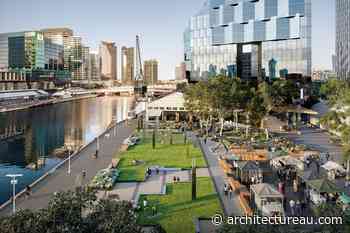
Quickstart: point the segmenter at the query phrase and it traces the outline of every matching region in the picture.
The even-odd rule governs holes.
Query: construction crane
[[[134,90],[136,95],[139,97],[145,97],[145,95],[147,92],[147,86],[145,85],[143,71],[143,66],[141,57],[140,40],[139,35],[136,35],[136,58],[135,71],[136,69],[135,78],[135,86]]]

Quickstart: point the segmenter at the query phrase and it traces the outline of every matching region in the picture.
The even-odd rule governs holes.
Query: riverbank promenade
[[[97,159],[93,157],[97,147],[96,140],[84,148],[76,155],[71,160],[71,173],[68,175],[68,162],[56,170],[51,174],[32,188],[32,193],[29,198],[25,198],[24,195],[16,199],[16,209],[38,209],[46,207],[52,195],[56,192],[73,190],[78,186],[87,184],[95,175],[100,170],[107,167],[111,163],[113,156],[117,153],[123,142],[133,131],[135,128],[135,121],[129,121],[129,123],[122,122],[106,131],[99,139],[99,155]],[[0,217],[12,213],[12,203],[0,211]],[[83,179],[82,172],[84,170],[86,171],[86,175]]]

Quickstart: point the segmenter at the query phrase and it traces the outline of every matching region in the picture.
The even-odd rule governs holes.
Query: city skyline
[[[130,1],[126,2],[117,2],[108,1],[88,3],[79,1],[69,2],[64,0],[55,5],[55,11],[50,10],[51,5],[44,1],[12,1],[6,0],[1,3],[3,12],[0,16],[0,24],[1,32],[21,31],[52,27],[70,27],[78,35],[82,37],[84,42],[93,50],[97,49],[101,40],[113,40],[118,47],[125,46],[135,46],[135,34],[140,34],[142,42],[142,59],[146,60],[153,57],[159,59],[159,76],[161,80],[174,78],[174,67],[183,60],[183,32],[189,19],[203,4],[205,0],[181,1],[165,1],[155,0],[151,3]],[[313,53],[313,69],[330,69],[332,65],[332,56],[335,52],[335,5],[334,0],[321,0],[313,2],[313,39],[312,43]],[[76,14],[77,8],[83,6],[84,10]],[[14,19],[12,12],[19,12]],[[167,9],[171,9],[170,15]]]

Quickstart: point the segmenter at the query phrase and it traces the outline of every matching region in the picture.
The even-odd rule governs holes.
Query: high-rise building
[[[350,80],[350,22],[350,0],[336,0],[336,55],[337,61],[336,65],[338,78],[344,80]]]
[[[83,65],[82,67],[83,61],[83,51],[82,38],[78,36],[73,36],[72,38],[71,36],[70,49],[70,54],[69,58],[70,70],[72,74],[72,80],[84,80],[83,73]]]
[[[0,68],[3,69],[22,69],[22,68],[30,70],[39,69],[45,69],[45,52],[44,41],[42,33],[35,31],[29,31],[25,32],[6,33],[0,34]]]
[[[121,75],[122,75],[121,79],[123,84],[132,84],[134,83],[134,79],[135,59],[135,49],[132,47],[126,48],[128,47],[122,47],[121,52]]]
[[[99,52],[95,52],[91,51],[90,53],[89,66],[89,80],[98,81],[102,80],[101,79],[100,66],[100,57],[98,53]]]
[[[55,43],[53,40],[46,38],[44,38],[45,44],[44,42],[45,52],[45,69],[48,70],[63,70],[64,68],[64,49],[63,45]]]
[[[183,62],[181,63],[175,67],[175,79],[179,81],[187,79],[186,78],[186,64]]]
[[[332,55],[332,70],[333,72],[337,72],[337,56],[336,55]]]
[[[158,80],[158,61],[154,59],[152,60],[145,60],[144,63],[144,78],[145,84],[149,85],[153,85],[157,84]]]
[[[198,13],[192,17],[184,33],[184,48],[186,67],[192,80],[205,79],[220,73],[227,73],[228,67],[236,67],[239,78],[248,78],[269,76],[269,65],[271,60],[275,61],[275,72],[278,77],[282,70],[287,73],[311,77],[311,0],[261,0],[257,1],[245,0],[235,0],[231,1],[219,0],[207,0]],[[249,77],[241,77],[245,75]]]
[[[116,80],[117,78],[117,47],[116,47],[114,42],[112,42],[102,41],[99,48],[99,52],[101,63],[101,78],[104,80]]]
[[[41,30],[41,31],[46,39],[50,39],[51,43],[58,44],[63,46],[63,58],[64,68],[65,70],[69,70],[70,66],[69,62],[71,46],[71,37],[73,36],[73,32],[71,29],[67,28],[47,28],[49,29],[45,29]]]
[[[89,80],[90,70],[90,48],[86,46],[83,46],[82,49],[82,79],[85,80]]]

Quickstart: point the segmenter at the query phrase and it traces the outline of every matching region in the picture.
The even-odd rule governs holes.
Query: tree
[[[108,199],[99,201],[97,205],[93,209],[92,213],[87,216],[88,222],[91,222],[94,230],[93,232],[100,233],[126,233],[130,232],[137,233],[142,233],[141,227],[136,224],[136,216],[132,209],[133,209],[132,204],[129,202],[124,201],[120,202],[113,201]]]
[[[136,216],[132,207],[131,203],[125,202],[119,202],[111,200],[97,200],[95,192],[83,189],[79,190],[72,192],[72,191],[57,193],[49,203],[48,207],[39,211],[21,210],[13,215],[0,218],[0,225],[1,233],[69,233],[73,232],[78,233],[89,233],[93,232],[100,233],[130,233],[128,232],[142,233],[141,228],[136,223]]]

